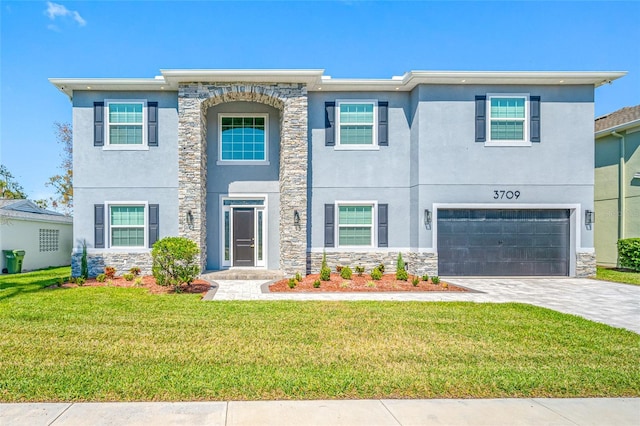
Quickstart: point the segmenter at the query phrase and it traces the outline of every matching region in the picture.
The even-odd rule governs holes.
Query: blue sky
[[[343,78],[388,78],[412,70],[541,70],[628,71],[630,75],[596,90],[596,116],[640,103],[640,2],[386,2],[332,1],[315,2],[113,1],[1,1],[0,9],[0,160],[18,179],[31,199],[46,198],[53,192],[43,184],[58,171],[61,149],[55,140],[53,122],[71,122],[71,102],[46,79],[53,77],[154,77],[163,69],[198,68],[302,68],[325,69],[325,75]]]

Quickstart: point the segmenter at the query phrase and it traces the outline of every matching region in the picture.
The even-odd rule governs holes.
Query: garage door
[[[462,209],[443,209],[438,211],[437,225],[438,261],[439,274],[446,276],[565,276],[569,275],[570,233],[570,210]]]

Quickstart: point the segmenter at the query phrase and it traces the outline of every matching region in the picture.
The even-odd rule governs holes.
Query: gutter
[[[625,137],[614,130],[609,134],[615,137],[619,138],[619,151],[620,155],[619,162],[618,185],[618,206],[619,210],[618,221],[618,239],[623,239],[625,234],[625,217],[626,199],[625,176],[625,163],[626,156],[625,141]]]

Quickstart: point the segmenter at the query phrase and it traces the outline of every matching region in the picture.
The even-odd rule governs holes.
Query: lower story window
[[[338,242],[339,246],[373,246],[373,205],[338,205]]]
[[[110,210],[109,215],[110,219],[111,247],[145,247],[145,206],[110,206]]]

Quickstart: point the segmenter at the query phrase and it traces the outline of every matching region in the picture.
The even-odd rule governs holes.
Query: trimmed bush
[[[320,288],[321,284],[321,281],[319,280],[315,280],[313,284],[313,287],[316,288]]]
[[[134,277],[134,274],[132,273],[126,273],[121,276],[127,281],[133,281]]]
[[[152,273],[159,285],[167,286],[169,285],[173,286],[175,290],[179,290],[181,284],[190,284],[198,275],[200,268],[198,261],[198,257],[199,249],[195,242],[183,237],[167,237],[157,241],[154,245],[151,253],[153,260]]]
[[[640,238],[619,239],[617,244],[618,248],[618,256],[621,267],[631,269],[635,271],[640,271]]]
[[[348,279],[349,281],[352,277],[352,271],[350,267],[348,266],[346,266],[342,268],[340,274],[343,279]]]
[[[107,277],[106,274],[102,273],[102,274],[97,275],[96,280],[99,282],[105,282]]]
[[[321,269],[320,274],[320,279],[323,281],[330,281],[331,270],[327,265],[326,258],[326,254],[327,253],[323,252],[323,256]]]
[[[379,267],[377,267],[373,269],[371,273],[371,278],[376,281],[381,279],[383,274]]]
[[[396,269],[396,279],[398,280],[407,281],[408,279],[408,273],[405,269],[405,262],[403,261],[401,253],[398,254]]]

